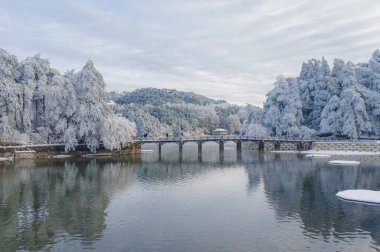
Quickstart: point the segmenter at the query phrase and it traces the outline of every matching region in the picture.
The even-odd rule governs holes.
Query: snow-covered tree
[[[67,77],[69,73],[63,76],[56,70],[52,70],[50,75],[51,79],[49,87],[46,93],[46,117],[48,122],[47,125],[46,130],[49,134],[49,139],[51,143],[52,139],[54,141],[62,142],[66,143],[64,136],[71,124],[71,130],[76,127],[74,127],[73,117],[76,111],[77,107],[77,102],[76,93],[74,89],[72,78]],[[71,138],[76,137],[74,133],[74,136],[70,137],[69,145],[71,146],[74,140]]]
[[[269,92],[267,96],[267,100],[264,106],[264,124],[271,129],[273,133],[277,136],[295,136],[299,135],[299,128],[303,120],[302,108],[302,104],[299,95],[299,86],[298,82],[296,78],[286,78],[280,75],[275,83],[275,87]]]
[[[245,135],[250,137],[254,137],[261,138],[269,136],[268,131],[268,129],[261,124],[257,123],[253,123],[249,124],[245,131]]]
[[[332,77],[332,74],[329,66],[326,60],[322,57],[322,61],[314,59],[310,60],[306,63],[303,64],[300,75],[299,79],[300,87],[300,95],[302,103],[302,107],[304,119],[304,124],[316,130],[319,130],[320,120],[322,111],[325,106],[331,97],[335,95],[339,94],[339,88]]]
[[[136,128],[135,124],[128,120],[120,116],[114,115],[107,117],[103,125],[101,132],[101,141],[103,145],[106,149],[113,150],[119,150],[124,147],[133,140],[134,137],[136,137]]]
[[[93,62],[89,60],[83,68],[77,75],[75,86],[77,96],[78,106],[75,116],[74,121],[76,121],[78,125],[78,140],[84,142],[93,153],[99,147],[100,141],[100,130],[106,118],[107,111],[105,89],[105,84],[102,76],[95,68]]]
[[[349,62],[345,65],[343,61],[336,60],[335,79],[340,85],[342,89],[341,97],[340,106],[342,117],[342,134],[351,137],[349,138],[357,139],[363,133],[371,132],[371,125],[367,113],[365,103],[360,93],[360,88],[358,83],[356,79],[354,65]]]
[[[231,134],[235,134],[239,132],[241,127],[241,124],[238,115],[234,114],[235,115],[229,115],[227,118],[227,123],[228,127],[227,129],[230,133]]]
[[[282,135],[282,131],[280,128],[280,123],[283,111],[286,105],[286,99],[288,91],[288,83],[284,76],[280,75],[274,84],[274,88],[270,91],[269,91],[267,95],[267,99],[264,105],[263,116],[264,124],[271,130],[273,134],[278,135]]]
[[[329,101],[324,108],[321,115],[320,132],[323,133],[330,133],[336,136],[337,136],[342,134],[342,126],[343,124],[341,107],[340,106],[341,100],[338,96],[334,95],[335,96],[331,97]]]
[[[368,67],[372,72],[372,79],[370,89],[371,89],[377,92],[380,92],[380,49],[379,51],[378,49],[374,51],[371,59],[369,60]]]
[[[343,134],[347,135],[351,138],[356,139],[363,133],[371,132],[371,125],[369,121],[364,102],[359,93],[353,88],[349,88],[345,90],[341,94],[342,99],[340,105],[342,109],[343,121]]]
[[[14,130],[18,128],[19,115],[18,111],[20,107],[18,98],[19,92],[19,85],[17,84],[17,80],[19,76],[18,66],[18,62],[16,57],[11,55],[4,50],[0,49],[0,135],[2,139],[10,140],[10,136],[11,136]]]
[[[46,99],[46,94],[48,82],[48,75],[50,72],[50,65],[48,60],[42,58],[38,55],[26,59],[20,63],[20,80],[19,80],[22,85],[22,96],[21,100],[22,114],[21,112],[22,119],[22,123],[23,131],[28,132],[35,131],[41,127],[46,127],[46,117],[45,113]]]

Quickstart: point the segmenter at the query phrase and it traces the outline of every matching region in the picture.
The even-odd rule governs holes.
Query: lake
[[[164,145],[160,162],[156,145],[144,145],[142,155],[131,160],[106,157],[99,158],[23,160],[16,163],[2,162],[0,167],[0,251],[33,250],[70,251],[90,250],[101,251],[380,251],[380,206],[351,203],[340,200],[334,195],[341,190],[359,188],[363,189],[380,190],[380,157],[338,157],[362,162],[360,166],[336,166],[328,164],[328,159],[315,159],[292,153],[262,153],[243,149],[241,156],[237,155],[235,145],[227,146],[223,157],[219,157],[218,146],[207,142],[203,148],[202,157],[199,161],[196,145],[185,144],[180,162],[177,145],[172,144]]]

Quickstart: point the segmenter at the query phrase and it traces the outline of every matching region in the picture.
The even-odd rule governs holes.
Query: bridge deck
[[[298,139],[290,138],[292,139],[282,138],[257,138],[251,137],[229,136],[193,136],[191,137],[164,137],[148,138],[144,138],[136,140],[136,142],[147,143],[157,143],[162,142],[160,143],[179,142],[196,142],[219,141],[225,141],[223,142],[232,141],[255,141],[278,142],[307,142],[316,141],[312,139]]]

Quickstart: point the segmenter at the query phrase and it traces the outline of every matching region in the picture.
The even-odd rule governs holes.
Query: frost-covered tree
[[[241,124],[238,115],[234,114],[235,115],[229,115],[227,118],[227,123],[228,127],[227,129],[230,133],[231,134],[238,134],[240,130],[241,126]]]
[[[42,131],[45,126],[46,128],[46,117],[45,113],[46,103],[46,94],[48,82],[48,75],[50,72],[50,65],[48,60],[42,58],[38,55],[28,58],[20,63],[20,82],[22,85],[22,96],[21,100],[22,114],[21,112],[22,120],[22,127],[25,132]]]
[[[91,151],[95,151],[99,147],[100,141],[100,130],[106,118],[107,111],[105,89],[105,84],[102,76],[95,68],[93,62],[89,60],[83,68],[77,75],[75,86],[77,97],[78,105],[74,120],[78,125],[78,140],[85,143]]]
[[[253,123],[249,124],[245,131],[245,135],[250,137],[254,137],[261,138],[269,136],[268,131],[268,129],[261,124],[257,123]]]
[[[374,51],[371,59],[369,60],[368,67],[371,70],[372,74],[372,78],[370,88],[371,89],[375,91],[380,93],[380,49],[379,51],[378,49]]]
[[[341,100],[338,96],[334,95],[335,96],[331,97],[329,101],[324,108],[321,115],[320,132],[323,133],[330,133],[334,135],[334,136],[338,136],[342,134],[342,126],[343,124],[341,107],[340,106]]]
[[[0,134],[2,139],[9,140],[14,131],[18,128],[19,116],[19,112],[20,106],[18,97],[20,85],[17,84],[17,80],[19,76],[18,66],[18,62],[16,57],[11,55],[4,50],[0,49]]]
[[[277,136],[295,136],[299,135],[299,128],[303,120],[302,109],[302,104],[301,100],[299,96],[299,86],[298,82],[296,78],[286,78],[280,75],[275,83],[275,87],[269,92],[267,96],[267,100],[264,106],[264,124],[271,129],[273,133]]]
[[[316,72],[316,78],[314,94],[313,106],[313,110],[311,114],[311,120],[310,124],[312,129],[319,130],[319,127],[321,119],[321,115],[322,111],[332,96],[339,93],[339,89],[332,77],[330,68],[326,60],[323,58],[320,66]]]
[[[241,125],[241,135],[250,136],[252,136],[252,130],[251,133],[248,133],[249,129],[253,123],[257,125],[252,127],[256,128],[258,124],[260,127],[265,128],[265,130],[266,134],[270,134],[267,132],[269,132],[267,128],[263,125],[263,111],[264,110],[259,107],[254,106],[248,104],[248,105],[244,107],[240,110],[238,114],[242,124]]]
[[[348,88],[342,92],[342,97],[341,104],[343,119],[343,134],[347,135],[353,139],[357,139],[362,133],[366,133],[371,131],[371,125],[369,121],[364,102],[360,95],[356,90],[352,88]]]
[[[322,61],[314,59],[310,60],[306,63],[303,64],[300,75],[299,79],[300,87],[300,95],[302,103],[302,107],[304,119],[304,124],[316,130],[319,130],[320,121],[322,111],[325,106],[333,95],[339,94],[339,88],[332,77],[332,74],[329,66],[326,60],[322,57]]]
[[[342,127],[342,134],[354,139],[357,139],[362,134],[371,131],[371,125],[367,113],[365,103],[361,95],[360,88],[356,78],[355,71],[355,66],[349,62],[346,64],[341,60],[335,60],[334,63],[333,75],[335,79],[336,83],[338,83],[342,90],[340,97],[340,102],[339,104],[342,121],[341,125]],[[326,125],[324,125],[324,129],[326,130]],[[332,107],[335,107],[335,103]]]
[[[266,101],[264,105],[263,112],[263,119],[264,123],[270,130],[273,134],[278,135],[282,135],[282,131],[280,127],[280,123],[283,111],[286,105],[286,99],[288,91],[288,83],[283,75],[279,75],[277,79],[272,90],[268,92]]]
[[[119,150],[124,147],[133,140],[136,135],[136,128],[135,124],[125,118],[116,115],[112,115],[107,117],[103,125],[101,132],[101,141],[103,145],[106,149],[113,150]]]
[[[74,125],[73,118],[77,108],[77,102],[76,93],[74,89],[72,78],[67,77],[69,73],[63,76],[56,70],[52,70],[51,77],[51,81],[48,89],[46,93],[46,117],[48,122],[46,129],[49,135],[49,142],[53,141],[57,142],[61,142],[68,143],[70,149],[76,145],[72,146],[74,141],[75,143],[77,141],[72,139],[77,137],[75,134],[69,137],[64,137],[66,133],[70,134],[75,127]],[[70,141],[66,142],[66,139],[70,139]],[[70,130],[67,129],[71,126]]]

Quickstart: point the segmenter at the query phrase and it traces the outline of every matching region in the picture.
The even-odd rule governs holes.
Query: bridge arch
[[[199,141],[197,140],[185,140],[187,141],[183,141],[183,145],[188,145],[193,144],[198,145],[199,143]]]
[[[214,143],[219,144],[220,142],[220,140],[212,139],[205,139],[207,140],[202,140],[200,141],[202,145],[206,143]]]

